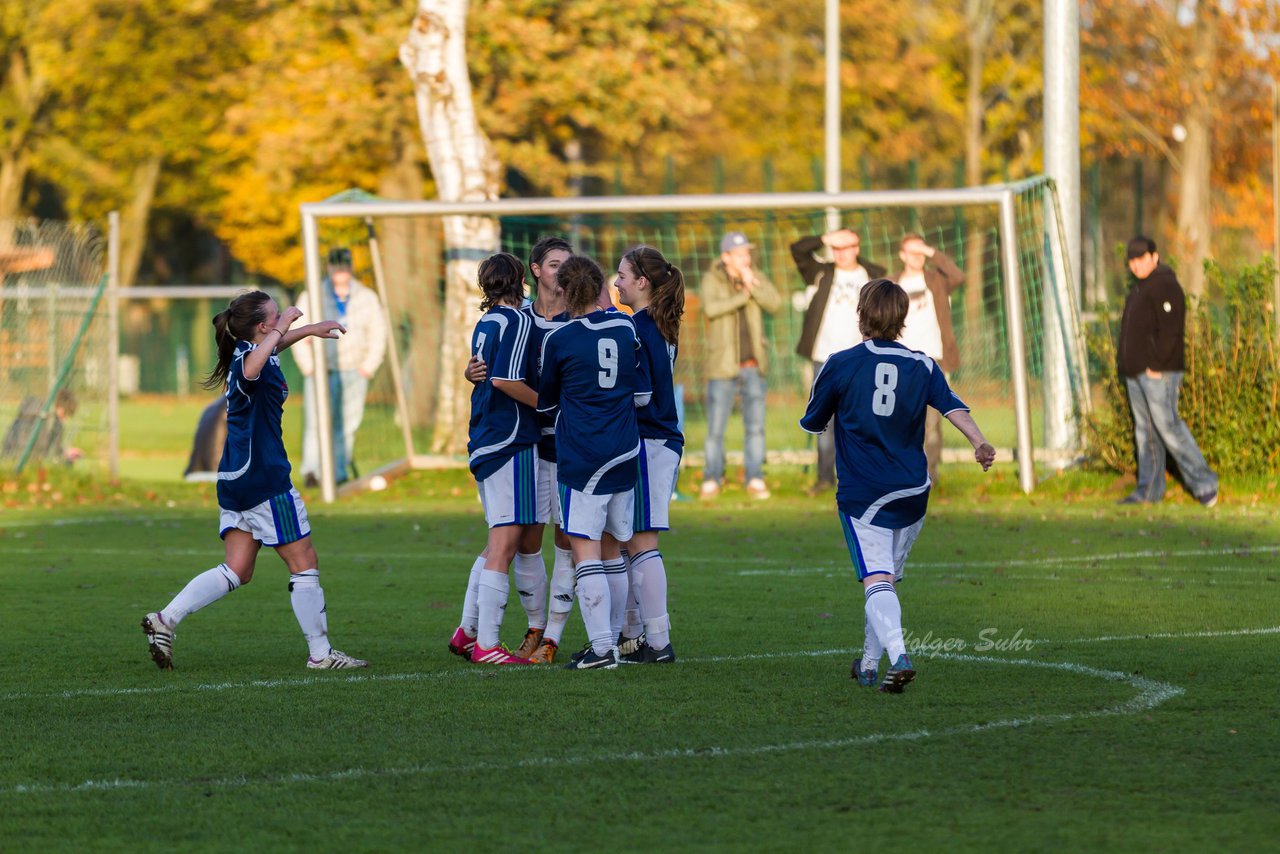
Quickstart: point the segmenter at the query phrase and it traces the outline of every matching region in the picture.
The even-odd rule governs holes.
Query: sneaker
[[[145,634],[148,642],[150,654],[153,660],[160,669],[173,669],[172,645],[176,632],[165,624],[159,612],[146,614],[141,622],[141,627]]]
[[[624,659],[628,656],[640,651],[645,644],[645,636],[643,630],[638,637],[632,638],[624,636],[619,636],[617,648],[619,656]]]
[[[597,654],[589,647],[581,657],[565,665],[565,669],[581,670],[586,669],[614,669],[618,667],[619,661],[614,650],[610,649],[605,654]]]
[[[531,658],[533,654],[539,647],[546,628],[528,628],[521,645],[514,654],[518,657],[527,659]]]
[[[751,478],[746,485],[746,490],[749,497],[759,500],[767,499],[771,497],[771,493],[766,484],[763,478]]]
[[[810,497],[818,497],[834,490],[836,484],[826,481],[819,481],[806,490],[806,494]]]
[[[715,499],[720,494],[721,488],[719,482],[715,480],[705,480],[701,486],[699,495],[702,500],[708,500]]]
[[[645,643],[639,651],[623,657],[622,662],[632,664],[668,664],[675,663],[676,659],[672,643],[659,650]]]
[[[1133,505],[1145,503],[1140,497],[1135,494],[1131,494],[1115,502],[1118,505]]]
[[[328,654],[319,660],[309,657],[306,666],[310,669],[335,669],[366,668],[370,665],[367,661],[355,658],[331,647]]]
[[[500,642],[495,648],[485,649],[477,643],[472,651],[471,662],[498,665],[527,665],[533,663],[527,658],[516,656]]]
[[[476,637],[467,634],[462,627],[458,627],[455,631],[448,645],[449,651],[454,654],[464,658],[468,660],[472,660],[472,653],[476,644]]]
[[[558,649],[558,645],[555,641],[544,638],[541,642],[537,649],[530,657],[530,661],[535,664],[545,664],[550,665],[554,662]]]
[[[877,668],[864,669],[862,666],[862,656],[859,655],[853,659],[851,667],[851,678],[855,678],[860,686],[869,687],[875,687],[877,678]]]
[[[902,693],[905,686],[914,679],[915,671],[912,663],[907,655],[903,653],[887,671],[884,680],[879,687],[879,692],[890,693]]]
[[[1217,490],[1214,491],[1197,499],[1202,506],[1209,507],[1214,507],[1218,502],[1219,494]]]

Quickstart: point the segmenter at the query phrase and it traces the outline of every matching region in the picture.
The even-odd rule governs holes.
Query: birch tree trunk
[[[986,105],[983,84],[987,52],[995,25],[994,0],[965,0],[964,15],[968,51],[966,90],[964,109],[965,182],[969,187],[983,184],[982,159],[984,144],[983,124]],[[986,365],[992,356],[992,336],[986,330],[984,298],[985,280],[983,267],[985,247],[982,225],[970,216],[965,252],[966,280],[964,291],[964,337],[971,356]]]
[[[491,142],[479,126],[473,104],[465,44],[468,0],[418,0],[417,15],[399,55],[413,82],[420,125],[432,174],[442,201],[482,201],[498,198],[499,164]],[[500,248],[498,220],[485,217],[446,217],[443,224],[446,254],[445,293],[437,400],[431,448],[434,453],[459,453],[466,450],[470,386],[462,375],[469,353],[470,333],[478,316],[480,294],[475,282],[479,262]]]
[[[122,287],[129,287],[136,283],[141,260],[147,241],[149,216],[161,172],[162,161],[161,157],[151,157],[137,165],[130,176],[130,197],[123,210],[121,220],[120,278]]]
[[[1211,205],[1212,137],[1215,91],[1214,71],[1217,45],[1217,22],[1211,9],[1202,8],[1207,4],[1199,4],[1196,14],[1191,71],[1188,87],[1190,102],[1184,116],[1186,136],[1183,146],[1182,167],[1180,177],[1177,229],[1179,256],[1186,261],[1179,268],[1180,278],[1189,295],[1203,296],[1205,289],[1204,261],[1211,255]]]

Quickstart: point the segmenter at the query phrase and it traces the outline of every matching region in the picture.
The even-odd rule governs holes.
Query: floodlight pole
[[[841,188],[841,146],[840,55],[840,27],[839,0],[825,0],[825,83],[824,136],[825,149],[824,164],[824,192],[831,194],[839,193]],[[841,226],[840,213],[835,207],[828,207],[826,213],[828,231],[834,231]]]
[[[324,339],[313,337],[300,345],[312,347],[314,368],[312,385],[316,399],[313,409],[310,400],[305,403],[316,418],[314,425],[318,439],[321,475],[320,480],[322,501],[330,504],[336,499],[331,407],[332,403],[329,398],[327,362]],[[304,210],[302,217],[306,286],[310,307],[317,313],[313,320],[318,320],[324,304],[320,272],[318,232],[316,220]]]

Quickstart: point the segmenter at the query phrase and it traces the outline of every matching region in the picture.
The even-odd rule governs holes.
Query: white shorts
[[[557,477],[558,467],[556,462],[545,460],[540,457],[538,461],[537,500],[537,522],[543,524],[561,524],[561,512],[559,502]]]
[[[639,455],[640,476],[635,489],[635,512],[633,524],[634,532],[669,530],[669,506],[676,487],[681,457],[679,453],[667,446],[663,440],[653,439],[643,439],[643,453]]]
[[[248,532],[263,545],[275,547],[285,545],[309,536],[310,530],[306,508],[298,491],[292,487],[289,492],[278,495],[246,511],[220,509],[220,535],[223,539],[230,530],[236,529]]]
[[[620,543],[629,541],[633,535],[634,491],[596,495],[587,494],[573,489],[561,483],[558,488],[562,517],[561,528],[567,535],[598,541],[606,530]]]
[[[513,525],[529,525],[538,523],[538,458],[535,446],[529,446],[507,460],[502,467],[477,484],[487,524],[490,528]]]
[[[848,548],[860,581],[873,574],[892,574],[895,580],[901,580],[908,555],[923,526],[924,517],[905,528],[895,529],[872,526],[838,511]]]

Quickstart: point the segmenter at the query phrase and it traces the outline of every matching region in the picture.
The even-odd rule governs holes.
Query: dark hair
[[[900,337],[909,307],[909,298],[904,289],[890,279],[880,278],[868,282],[861,290],[858,302],[858,326],[865,338],[894,341]]]
[[[1126,248],[1126,255],[1128,261],[1157,251],[1156,244],[1153,240],[1145,236],[1139,235],[1128,241]]]
[[[651,246],[641,245],[629,250],[623,257],[637,275],[649,280],[651,291],[650,300],[647,310],[663,338],[670,344],[678,344],[680,322],[684,311],[684,278],[681,270],[667,261],[659,251]]]
[[[216,365],[202,384],[205,389],[213,389],[223,385],[228,377],[237,341],[251,341],[254,336],[253,328],[267,319],[266,305],[273,299],[263,291],[250,291],[233,298],[226,309],[216,315],[212,322],[215,329],[215,340],[218,353]]]
[[[605,282],[603,271],[595,261],[585,256],[575,255],[565,261],[558,270],[557,276],[558,282],[565,295],[566,307],[572,316],[584,313],[597,302]]]
[[[352,267],[352,254],[349,248],[342,247],[338,247],[331,250],[328,255],[328,264],[331,269],[345,269],[350,270]]]
[[[914,232],[907,232],[900,240],[899,248],[902,249],[907,242],[914,240],[925,240],[921,234]]]
[[[480,265],[478,271],[478,283],[484,295],[480,306],[482,311],[487,311],[496,305],[505,302],[514,303],[517,308],[525,297],[525,268],[523,262],[510,253],[500,252],[485,259]]]
[[[530,248],[528,260],[530,268],[534,265],[540,265],[547,254],[555,250],[561,250],[573,255],[573,249],[569,242],[560,236],[543,236]]]

